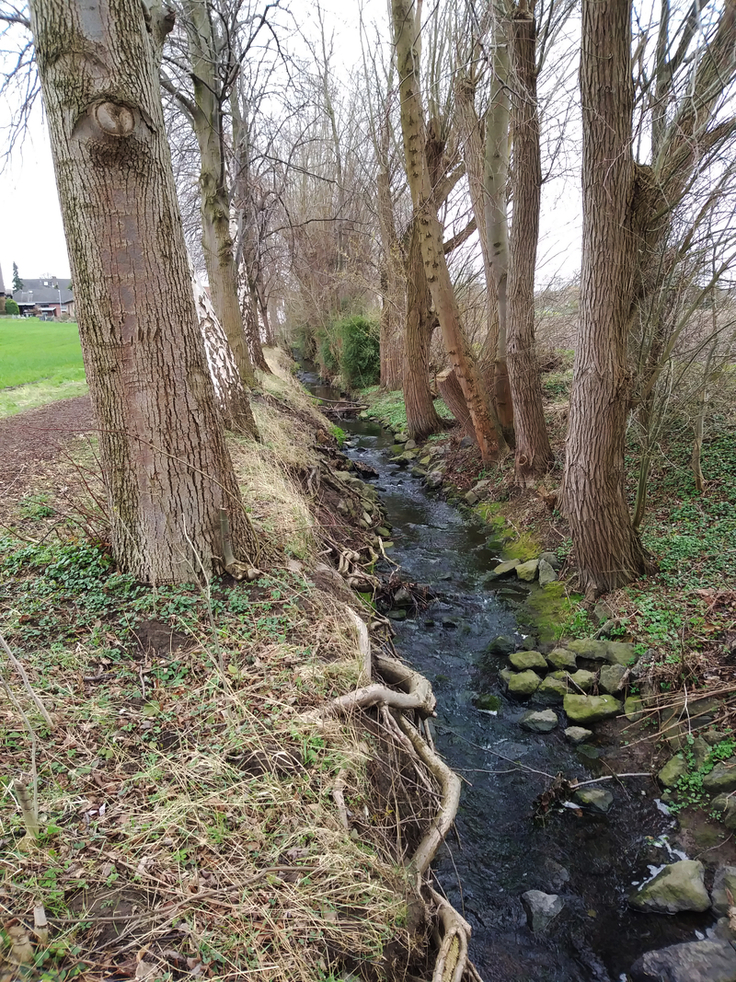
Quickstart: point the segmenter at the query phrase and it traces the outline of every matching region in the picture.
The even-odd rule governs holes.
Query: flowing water
[[[633,881],[648,877],[647,864],[665,863],[670,857],[666,837],[675,823],[657,809],[655,786],[647,778],[601,784],[614,792],[614,803],[608,815],[555,806],[542,822],[534,819],[534,801],[551,783],[549,774],[583,779],[600,775],[607,748],[600,744],[586,755],[567,744],[560,728],[545,736],[522,731],[517,722],[527,707],[503,696],[497,680],[499,658],[484,653],[490,641],[500,634],[515,636],[521,648],[524,639],[509,607],[481,583],[501,556],[502,544],[489,535],[489,528],[425,489],[421,481],[389,459],[393,436],[373,423],[361,419],[340,421],[348,437],[347,454],[378,470],[377,484],[395,545],[389,554],[404,580],[430,585],[439,598],[423,613],[396,623],[396,646],[403,658],[431,680],[438,700],[435,728],[437,748],[465,783],[455,830],[432,867],[448,898],[472,925],[471,955],[485,982],[617,982],[642,952],[689,939],[712,922],[708,915],[643,915],[630,910],[625,902]],[[530,933],[520,898],[530,888],[561,895],[566,907],[542,936]],[[498,694],[501,702],[497,716],[476,709],[473,700],[478,692]],[[317,395],[334,400],[338,395],[306,372],[300,378]]]

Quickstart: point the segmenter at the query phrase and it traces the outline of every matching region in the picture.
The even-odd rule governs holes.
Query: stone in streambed
[[[705,790],[711,793],[730,792],[736,790],[736,758],[731,760],[717,764],[710,773],[704,776],[703,781],[703,786]]]
[[[530,670],[518,673],[511,673],[507,683],[509,695],[520,699],[527,698],[534,694],[541,684],[541,678],[534,672]]]
[[[717,914],[726,915],[730,907],[735,906],[729,899],[729,893],[736,901],[736,867],[730,866],[722,866],[716,872],[711,893],[712,907]]]
[[[527,922],[532,932],[536,934],[543,932],[563,909],[564,903],[558,895],[544,893],[538,890],[529,890],[522,895],[522,901],[527,917]]]
[[[507,656],[513,653],[516,648],[516,644],[514,640],[508,636],[500,635],[495,638],[486,646],[485,653],[490,655]]]
[[[482,693],[477,695],[473,700],[474,706],[481,711],[498,714],[500,709],[501,701],[499,697],[493,694]]]
[[[491,571],[488,575],[487,580],[492,580],[511,575],[521,563],[518,559],[511,560],[502,562]]]
[[[624,704],[624,713],[628,722],[637,722],[645,716],[643,701],[638,695],[631,695],[626,698]]]
[[[633,664],[636,658],[634,645],[630,643],[593,640],[595,639],[580,639],[567,642],[567,647],[576,654],[589,660],[600,661],[627,666]]]
[[[548,584],[557,580],[557,574],[552,566],[546,561],[540,558],[538,565],[538,579],[540,586],[545,586]]]
[[[722,824],[731,831],[736,830],[736,799],[733,795],[724,793],[716,797],[711,804],[711,810]],[[733,894],[736,898],[736,893]]]
[[[547,704],[562,704],[564,697],[569,693],[569,688],[566,680],[555,678],[551,676],[547,676],[542,682],[535,694],[535,700]]]
[[[539,561],[534,559],[516,566],[516,573],[518,578],[527,582],[532,582],[536,579],[539,565]]]
[[[572,690],[576,687],[586,693],[591,690],[596,680],[596,673],[581,669],[573,673],[569,674],[569,678],[572,684],[571,686]]]
[[[704,885],[704,868],[702,862],[695,860],[683,860],[668,865],[652,879],[636,890],[629,897],[629,904],[636,909],[646,912],[675,914],[684,911],[693,911],[702,912],[710,908],[710,899]]]
[[[608,812],[613,802],[613,794],[606,789],[594,788],[589,788],[576,791],[574,797],[576,801],[582,805],[604,814]]]
[[[727,940],[706,940],[675,945],[663,949],[645,953],[632,965],[629,975],[632,982],[713,982],[736,982],[736,952]]]
[[[567,649],[561,648],[554,648],[546,657],[548,664],[556,670],[575,671],[577,667],[575,654]]]
[[[624,665],[604,665],[600,670],[599,686],[602,691],[607,694],[616,695],[623,690],[623,679],[628,670]]]
[[[563,705],[565,712],[571,722],[582,724],[592,723],[619,715],[622,710],[622,704],[611,695],[596,696],[569,694],[565,697]]]
[[[545,658],[539,651],[519,651],[514,653],[509,656],[509,661],[512,667],[517,671],[524,671],[528,669],[546,671],[548,667]]]
[[[660,770],[657,775],[658,780],[661,785],[666,788],[670,788],[676,785],[678,780],[688,772],[688,767],[681,754],[677,754],[668,761]]]
[[[574,745],[578,745],[583,743],[593,735],[592,731],[583,727],[575,726],[571,726],[564,729],[564,734],[567,740]]]
[[[548,709],[539,711],[531,710],[523,714],[519,721],[521,727],[531,732],[540,733],[547,733],[554,729],[558,724],[558,718],[554,711]]]

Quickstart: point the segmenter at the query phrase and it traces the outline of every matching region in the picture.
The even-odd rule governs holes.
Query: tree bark
[[[634,269],[631,218],[635,179],[631,146],[633,89],[630,69],[631,35],[631,0],[583,0],[580,82],[583,113],[583,255],[581,285],[581,318],[574,370],[562,505],[568,516],[581,580],[588,597],[618,588],[650,569],[650,562],[631,523],[624,487],[624,446],[630,382],[627,363],[627,326],[633,294]]]
[[[249,350],[251,354],[253,364],[261,371],[271,375],[271,371],[266,361],[263,351],[260,334],[259,309],[256,284],[248,277],[243,298],[243,318]]]
[[[426,155],[426,132],[419,83],[417,41],[420,27],[413,21],[414,0],[392,0],[392,13],[400,83],[401,121],[407,176],[411,191],[415,217],[419,227],[421,248],[425,273],[442,331],[446,352],[460,383],[473,423],[482,459],[486,462],[491,460],[497,447],[488,400],[478,375],[462,325],[458,306],[444,255],[443,230],[438,217]]]
[[[514,201],[510,245],[507,307],[508,317],[508,371],[514,411],[515,455],[515,482],[522,487],[531,485],[552,467],[554,460],[544,417],[541,386],[535,352],[535,320],[534,289],[542,183],[535,57],[536,47],[536,29],[531,13],[519,11],[513,17],[510,27],[514,79],[513,102],[513,155],[512,184]]]
[[[244,512],[226,445],[198,325],[163,116],[158,76],[158,28],[138,0],[32,0],[32,24],[66,236],[69,249],[85,367],[100,431],[100,447],[108,498],[114,553],[120,568],[149,583],[191,581],[218,568],[223,551],[220,529],[221,510],[228,512],[233,547],[255,559],[256,541]]]
[[[230,203],[225,178],[222,107],[219,100],[219,85],[216,73],[217,55],[208,9],[204,0],[187,0],[188,33],[195,101],[192,123],[200,151],[200,184],[203,251],[214,308],[232,349],[239,372],[245,385],[252,388],[255,383],[253,365],[249,354],[243,322],[239,306],[232,237],[230,231]]]
[[[381,280],[382,304],[380,326],[380,387],[390,390],[401,389],[403,380],[402,373],[404,357],[404,330],[402,322],[405,308],[403,283],[404,275],[400,246],[395,227],[389,177],[386,166],[382,164],[379,168],[377,176],[377,197],[379,228],[383,253]],[[388,158],[388,150],[386,146],[384,157]]]
[[[436,320],[431,310],[431,298],[423,264],[418,223],[413,221],[406,266],[407,300],[407,314],[404,350],[404,382],[403,387],[407,421],[407,430],[412,439],[420,439],[442,430],[445,425],[435,408],[429,384],[429,353]]]
[[[508,374],[507,359],[507,285],[509,262],[509,249],[507,203],[509,166],[510,101],[509,97],[510,71],[508,44],[504,29],[504,16],[494,8],[494,25],[491,96],[485,119],[485,139],[483,172],[485,223],[489,246],[489,261],[494,281],[498,324],[496,345],[494,355],[494,399],[499,422],[506,442],[513,447],[515,438],[513,430],[514,409]]]
[[[225,334],[216,316],[212,302],[197,274],[192,272],[192,282],[200,329],[204,341],[207,360],[214,386],[216,399],[222,415],[225,427],[236,433],[249,435],[258,440],[258,431],[246,392]]]

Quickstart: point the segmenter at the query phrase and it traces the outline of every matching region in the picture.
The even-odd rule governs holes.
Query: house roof
[[[50,276],[37,279],[25,279],[23,289],[14,291],[13,298],[19,305],[36,305],[52,303],[58,303],[61,293],[61,304],[68,303],[74,299],[69,287],[71,280],[67,278],[63,279]]]

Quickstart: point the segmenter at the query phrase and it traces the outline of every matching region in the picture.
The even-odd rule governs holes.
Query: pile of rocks
[[[548,706],[561,706],[571,725],[565,732],[571,742],[580,743],[590,735],[586,727],[596,722],[624,714],[631,716],[641,709],[636,697],[624,698],[629,671],[636,659],[634,645],[621,642],[586,639],[569,641],[546,654],[537,651],[519,650],[508,653],[508,667],[502,668],[498,675],[511,698],[528,700]],[[558,725],[557,715],[552,708],[540,711],[530,711],[521,717],[521,726],[536,732],[549,732]],[[489,650],[499,652],[497,638]],[[591,667],[579,667],[579,661]]]

